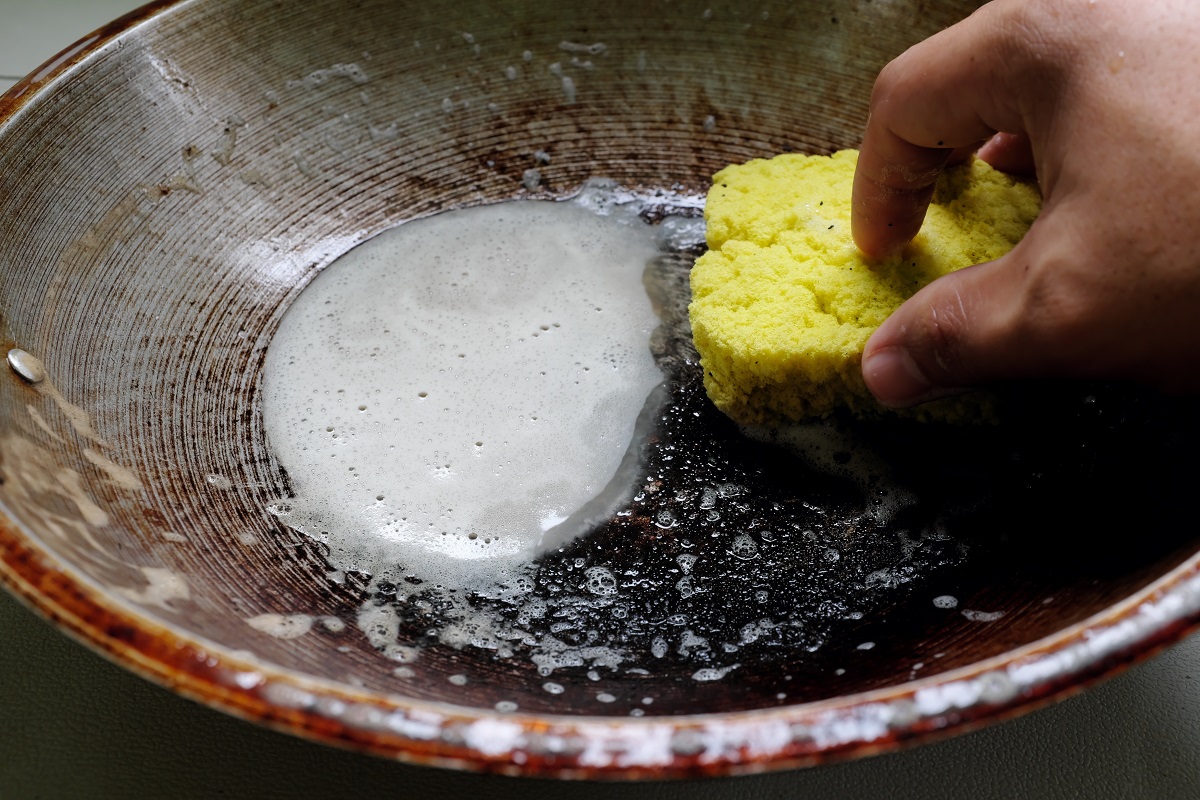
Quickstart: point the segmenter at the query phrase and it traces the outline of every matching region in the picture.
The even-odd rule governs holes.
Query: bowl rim
[[[771,709],[658,717],[603,717],[496,711],[367,691],[255,660],[252,656],[181,631],[103,589],[52,553],[0,502],[0,586],[78,642],[131,672],[213,709],[307,739],[416,764],[508,775],[612,780],[736,775],[787,769],[887,752],[994,724],[1061,700],[1152,656],[1200,627],[1200,551],[1126,598],[1077,623],[1009,651],[943,673],[864,692]],[[155,0],[106,25],[56,54],[0,96],[0,131],[13,122],[34,98],[132,30],[194,0]]]
[[[1065,629],[999,655],[943,673],[878,689],[779,708],[663,717],[597,717],[493,711],[362,690],[255,660],[252,656],[179,631],[103,590],[35,544],[0,506],[0,585],[72,638],[133,673],[216,710],[307,739],[420,765],[511,775],[602,780],[690,778],[775,771],[877,754],[944,738],[1009,719],[1070,696],[1159,652],[1200,626],[1200,552],[1127,598]]]

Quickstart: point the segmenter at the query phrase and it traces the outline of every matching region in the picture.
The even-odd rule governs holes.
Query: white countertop
[[[481,796],[533,800],[558,796],[564,786],[552,782],[491,778],[400,765],[312,744],[259,728],[181,699],[114,666],[66,638],[0,592],[0,800],[76,798],[215,798],[399,797],[452,798]],[[572,800],[603,798],[676,800],[874,797],[901,800],[1020,798],[1085,798],[1089,800],[1200,799],[1200,637],[1193,637],[1157,658],[1078,697],[1003,725],[905,752],[818,769],[759,777],[692,783],[618,785],[576,784],[566,788]],[[65,46],[138,5],[129,0],[0,0],[0,92]]]

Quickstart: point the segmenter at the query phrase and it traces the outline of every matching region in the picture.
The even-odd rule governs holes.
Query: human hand
[[[861,250],[876,258],[898,251],[918,231],[940,170],[955,149],[980,147],[977,155],[1002,170],[1035,169],[1044,198],[1043,211],[1023,240],[1007,256],[939,278],[913,296],[874,333],[865,347],[862,368],[868,388],[886,406],[909,406],[972,386],[1005,379],[1056,376],[1135,379],[1172,391],[1200,389],[1200,78],[1200,2],[1183,0],[994,0],[964,21],[912,48],[883,69],[876,83],[854,185],[853,234]]]

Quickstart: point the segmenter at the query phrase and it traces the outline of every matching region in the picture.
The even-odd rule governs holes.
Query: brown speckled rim
[[[109,23],[56,54],[0,95],[0,122],[6,121],[28,102],[36,92],[100,49],[118,40],[122,34],[126,33],[167,9],[184,4],[190,0],[157,0],[138,8]]]
[[[734,713],[636,719],[502,713],[357,690],[262,663],[155,621],[57,560],[0,507],[0,580],[24,603],[103,656],[179,694],[247,720],[318,741],[419,764],[514,775],[598,779],[676,778],[741,774],[791,768],[894,750],[1002,721],[1078,692],[1175,642],[1200,625],[1200,554],[1103,612],[1028,645],[957,670],[879,690],[777,709]],[[138,9],[69,47],[0,96],[0,125],[12,120],[39,92],[127,32],[187,0],[163,0]]]

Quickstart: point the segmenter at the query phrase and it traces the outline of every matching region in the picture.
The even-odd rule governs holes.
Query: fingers
[[[894,312],[867,341],[861,368],[868,387],[880,402],[891,407],[906,407],[958,392],[997,379],[1053,372],[1059,365],[1058,354],[1044,344],[1033,327],[1038,321],[1028,313],[1027,271],[1022,264],[1026,249],[1020,247],[998,260],[957,271],[930,283]]]
[[[852,234],[858,247],[869,257],[880,259],[892,254],[915,236],[921,227],[939,174],[951,152],[947,149],[916,147],[887,130],[869,123],[856,169],[852,199]]]
[[[1023,134],[998,133],[979,148],[975,155],[996,169],[1009,174],[1031,176],[1035,173],[1035,163],[1031,143],[1027,135]]]
[[[1131,379],[1167,388],[1200,386],[1200,345],[1196,322],[1200,299],[1200,254],[1194,223],[1200,216],[1200,164],[1192,136],[1200,98],[1185,66],[1200,63],[1195,46],[1200,4],[1179,0],[1155,3],[1042,0],[991,0],[972,17],[913,48],[889,65],[877,79],[855,179],[852,211],[854,240],[866,254],[880,259],[902,247],[919,228],[940,168],[953,153],[982,142],[976,155],[1003,171],[1036,173],[1044,196],[1042,215],[1008,256],[935,280],[898,309],[868,340],[861,365],[867,386],[883,404],[902,407],[994,381],[1048,376]]]
[[[882,71],[876,82],[854,181],[851,230],[860,249],[871,257],[882,258],[895,252],[912,238],[920,228],[939,173],[955,148],[972,147],[1000,130],[1022,131],[1023,122],[1000,77],[1009,73],[1014,50],[1011,25],[1005,25],[1007,3],[987,5],[966,20],[911,48]]]

